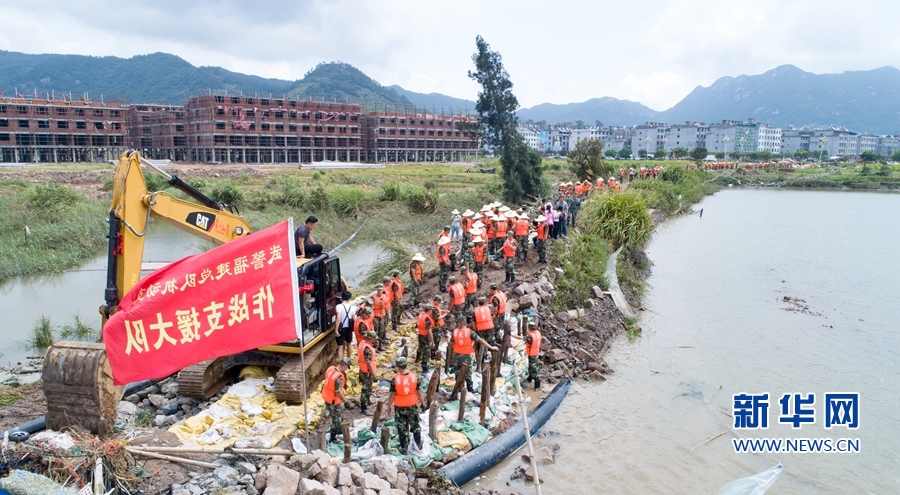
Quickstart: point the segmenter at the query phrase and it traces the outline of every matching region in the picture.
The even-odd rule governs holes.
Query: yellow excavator
[[[107,251],[108,263],[104,305],[100,307],[103,324],[116,311],[119,301],[140,280],[145,238],[151,218],[156,218],[208,241],[221,244],[250,235],[252,229],[235,208],[210,198],[175,175],[171,175],[133,151],[123,154],[115,171],[112,200],[108,218],[109,230]],[[211,397],[234,377],[243,366],[254,365],[277,369],[275,392],[278,400],[294,404],[305,400],[304,392],[319,380],[336,355],[333,329],[336,324],[335,309],[346,287],[341,276],[339,258],[326,252],[312,259],[297,258],[298,280],[306,289],[297,293],[301,303],[301,339],[194,364],[178,372],[179,394],[200,399]],[[62,341],[53,345],[44,357],[43,388],[47,403],[47,427],[56,430],[68,426],[77,426],[103,436],[111,434],[116,418],[116,409],[125,388],[114,386],[104,344],[100,343]],[[164,191],[148,191],[141,165],[165,177],[169,184],[195,201],[182,200]]]

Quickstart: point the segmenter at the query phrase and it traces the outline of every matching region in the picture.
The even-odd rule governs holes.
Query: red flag
[[[148,275],[127,293],[103,329],[103,334],[115,384],[122,385],[135,381],[166,376],[197,362],[296,339],[300,336],[296,260],[294,256],[293,223],[291,219],[277,225],[202,253],[181,259]]]

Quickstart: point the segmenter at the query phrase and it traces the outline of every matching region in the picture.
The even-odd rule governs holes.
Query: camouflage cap
[[[434,301],[436,301],[442,303],[443,301],[443,300],[442,296],[438,295],[436,295],[431,299]]]
[[[339,365],[344,365],[348,367],[351,365],[349,358],[345,357],[339,361]]]
[[[497,289],[498,287],[497,283],[491,283],[489,287],[491,288],[489,289]]]
[[[457,280],[455,276],[450,276],[448,280],[450,282],[455,282]]]
[[[377,338],[377,334],[375,332],[369,331],[370,332],[366,332],[364,336],[367,338],[369,338],[373,339]]]
[[[538,326],[538,325],[537,321],[533,320],[529,320],[527,326],[530,328],[537,328]]]
[[[392,276],[396,276],[400,275],[400,271],[396,269],[395,269],[391,271]]]
[[[484,296],[479,296],[478,299],[478,303],[485,303],[487,302],[487,298]]]
[[[468,242],[467,245],[467,247],[472,248],[474,248],[475,244],[474,242]]]
[[[385,275],[382,279],[382,283],[385,283],[390,282],[390,277],[386,276]]]
[[[399,357],[396,361],[396,366],[402,368],[408,367],[407,366],[407,358],[405,357]]]

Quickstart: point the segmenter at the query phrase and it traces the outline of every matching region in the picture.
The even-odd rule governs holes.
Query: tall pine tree
[[[477,51],[471,56],[476,68],[475,72],[469,71],[468,76],[482,85],[476,105],[482,129],[481,136],[485,145],[499,151],[502,168],[501,178],[505,199],[511,204],[520,204],[527,201],[529,196],[539,196],[542,179],[541,157],[537,151],[529,148],[517,130],[518,121],[515,112],[519,105],[518,101],[512,92],[512,83],[502,63],[501,55],[497,52],[491,51],[489,46],[481,36],[476,36]]]

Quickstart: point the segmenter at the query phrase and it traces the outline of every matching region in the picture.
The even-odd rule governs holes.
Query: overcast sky
[[[254,2],[196,0],[139,2],[96,0],[15,2],[0,0],[0,17],[5,25],[0,33],[0,49],[30,53],[57,53],[127,57],[161,51],[178,55],[194,65],[210,65],[248,74],[294,80],[322,61],[347,61],[384,85],[397,84],[415,92],[435,92],[474,100],[479,87],[468,78],[476,35],[480,35],[501,54],[523,108],[545,102],[570,103],[605,96],[638,101],[658,111],[671,107],[698,85],[708,86],[720,77],[762,73],[779,65],[792,64],[813,73],[834,73],[900,65],[900,2],[855,0],[758,0],[735,2],[718,0],[622,1],[440,1],[258,0]]]

